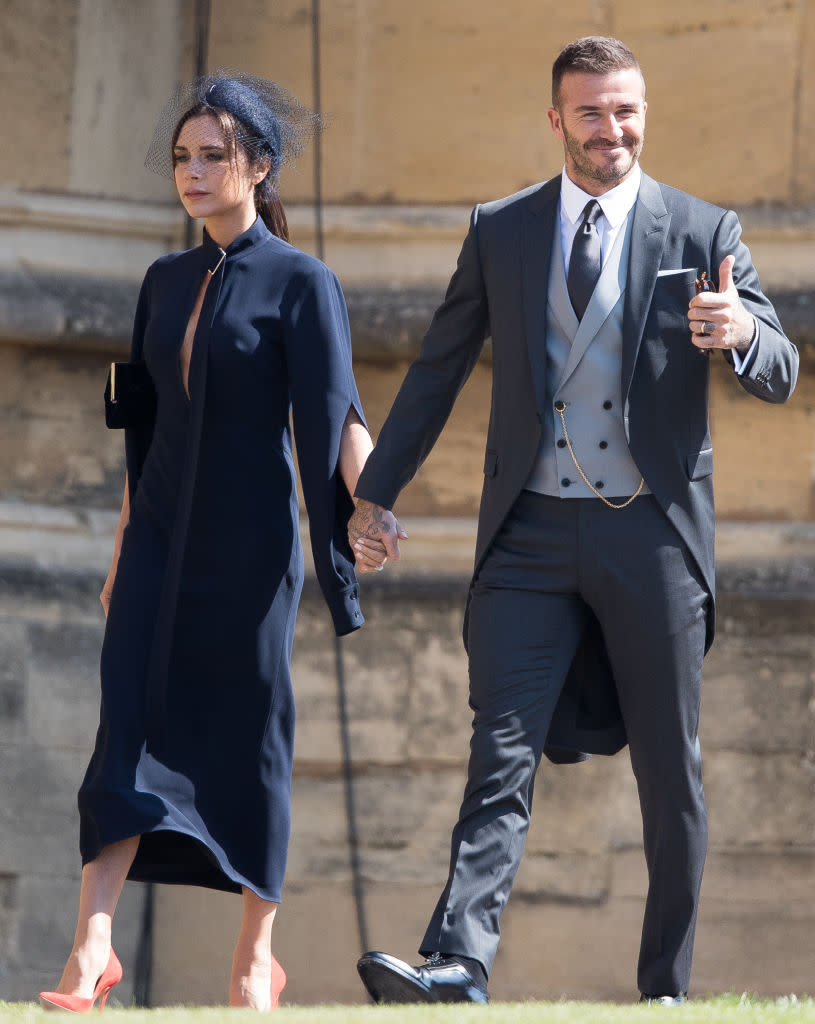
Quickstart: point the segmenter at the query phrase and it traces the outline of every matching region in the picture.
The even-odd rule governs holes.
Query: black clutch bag
[[[144,362],[113,362],[110,367],[105,392],[105,421],[108,428],[115,429],[130,428],[152,423],[155,417],[156,405],[156,395],[152,378]]]

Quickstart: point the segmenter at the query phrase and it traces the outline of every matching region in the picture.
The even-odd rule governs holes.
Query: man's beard
[[[644,137],[635,140],[628,136],[624,136],[620,143],[628,150],[630,158],[623,168],[618,164],[602,165],[594,164],[589,155],[589,150],[596,149],[601,151],[604,147],[595,142],[583,144],[563,129],[565,143],[568,154],[576,168],[586,178],[605,184],[622,181],[631,170],[637,160],[642,149]]]

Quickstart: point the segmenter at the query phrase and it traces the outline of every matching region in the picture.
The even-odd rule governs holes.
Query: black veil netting
[[[188,82],[179,84],[161,112],[145,160],[148,169],[165,177],[174,178],[171,144],[175,128],[183,116],[199,103],[228,110],[237,120],[237,139],[251,155],[268,155],[271,159],[272,179],[277,180],[281,167],[295,161],[312,137],[322,131],[323,123],[321,117],[302,104],[287,90],[277,83],[249,73],[219,69]]]

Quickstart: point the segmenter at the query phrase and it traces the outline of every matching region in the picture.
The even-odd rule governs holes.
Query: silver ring
[[[374,568],[374,571],[379,572],[383,571],[384,569],[384,563],[379,565]]]
[[[716,326],[713,322],[705,320],[706,321],[702,321],[702,327],[701,332],[703,336],[709,336],[713,334],[716,328]]]

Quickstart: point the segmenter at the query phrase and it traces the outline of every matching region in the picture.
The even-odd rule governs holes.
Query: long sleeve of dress
[[[352,368],[350,329],[344,297],[336,276],[322,264],[314,263],[303,280],[302,289],[294,305],[286,343],[286,351],[294,430],[302,487],[309,520],[311,544],[317,578],[331,613],[337,635],[344,635],[360,627],[364,621],[359,606],[359,593],[352,552],[347,539],[347,523],[354,506],[338,470],[341,432],[351,406],[365,423]]]

